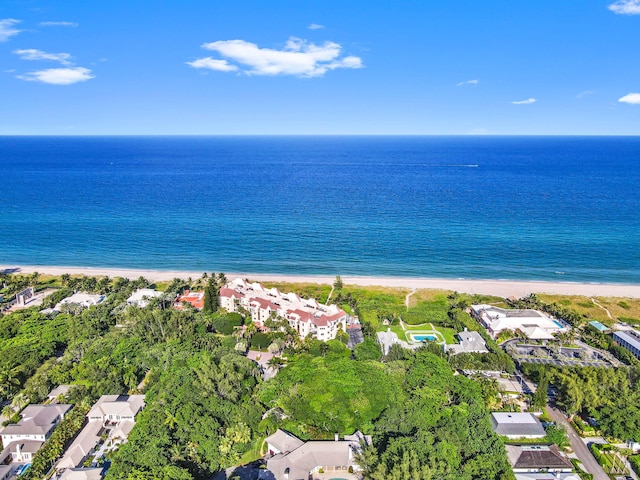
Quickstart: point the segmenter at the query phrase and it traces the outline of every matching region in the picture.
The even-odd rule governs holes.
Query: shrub
[[[262,332],[258,332],[253,335],[251,339],[251,347],[261,350],[267,348],[271,342],[268,336]]]

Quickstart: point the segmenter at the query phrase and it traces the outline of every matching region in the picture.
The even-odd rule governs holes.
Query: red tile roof
[[[233,289],[225,287],[224,287],[220,289],[219,296],[221,297],[240,298],[244,297],[244,294]]]
[[[190,304],[197,309],[202,309],[204,305],[204,291],[200,292],[193,292],[186,290],[183,295],[181,295],[176,299],[175,307],[179,309],[183,307],[183,302]]]

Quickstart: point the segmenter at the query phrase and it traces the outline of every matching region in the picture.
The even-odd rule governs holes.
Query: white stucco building
[[[565,322],[548,316],[542,312],[531,309],[506,309],[490,305],[482,304],[471,306],[471,313],[487,330],[495,339],[503,330],[509,330],[521,332],[529,338],[542,340],[547,339],[554,339],[553,334],[569,331],[570,327]]]
[[[323,305],[313,299],[305,299],[294,293],[283,293],[275,288],[269,289],[264,287],[259,283],[251,283],[239,278],[229,283],[220,290],[219,297],[220,306],[230,312],[237,312],[241,306],[249,312],[254,323],[261,327],[272,315],[286,320],[302,339],[309,335],[323,341],[334,339],[341,328],[345,332],[348,317],[347,313],[335,305]]]

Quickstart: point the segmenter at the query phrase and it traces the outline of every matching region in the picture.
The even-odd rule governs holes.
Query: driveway
[[[571,446],[576,455],[588,473],[593,474],[594,480],[610,480],[610,477],[606,474],[602,468],[597,462],[581,438],[569,423],[567,418],[561,411],[554,407],[548,406],[546,410],[551,419],[559,425],[564,425],[566,429],[568,438]]]

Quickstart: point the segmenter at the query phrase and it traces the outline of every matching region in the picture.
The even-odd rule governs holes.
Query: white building
[[[87,415],[89,422],[100,421],[106,426],[116,424],[123,421],[134,421],[136,414],[144,408],[144,395],[104,395],[96,402]]]
[[[144,308],[148,305],[150,300],[154,298],[159,298],[163,296],[163,292],[161,292],[151,289],[146,288],[142,288],[134,292],[127,300],[127,305],[134,305],[140,308]]]
[[[301,338],[311,335],[322,341],[334,339],[341,328],[345,332],[348,315],[335,305],[323,305],[313,299],[304,299],[294,293],[283,293],[275,288],[268,289],[257,283],[250,283],[238,278],[228,284],[220,290],[219,297],[220,306],[230,312],[237,312],[241,307],[249,312],[254,323],[261,327],[271,316],[286,319],[291,327],[296,330]]]
[[[64,416],[72,407],[72,405],[64,404],[54,404],[52,405],[28,405],[21,413],[22,419],[16,424],[9,424],[0,432],[0,436],[4,447],[7,447],[11,442],[22,441],[35,441],[44,442],[52,433],[57,424],[62,420]]]
[[[283,430],[279,430],[265,439],[268,447],[267,470],[271,472],[276,480],[294,480],[311,478],[312,474],[322,471],[332,475],[332,477],[341,477],[350,470],[358,471],[362,470],[356,461],[356,456],[362,452],[362,446],[371,445],[371,437],[358,431],[351,435],[347,435],[341,441],[336,433],[334,441],[312,441],[304,442],[293,435]]]
[[[496,434],[512,439],[526,438],[531,439],[541,439],[545,437],[546,433],[539,419],[534,414],[523,412],[495,412],[491,414],[492,428]]]
[[[72,468],[64,471],[56,480],[98,480],[102,479],[103,468]]]
[[[95,305],[102,303],[106,299],[106,295],[94,294],[90,294],[82,292],[80,293],[76,293],[62,300],[56,304],[53,310],[58,312],[62,311],[62,307],[65,305],[74,304],[81,306],[83,308],[88,308]]]
[[[531,309],[506,309],[484,304],[471,306],[471,313],[487,330],[495,339],[503,330],[519,331],[531,339],[554,339],[553,334],[569,331],[570,327],[562,321],[548,316],[542,312]]]
[[[445,351],[449,351],[453,354],[466,353],[488,353],[489,351],[486,347],[486,342],[479,333],[474,331],[470,332],[466,330],[457,334],[460,343],[456,344],[445,345]]]

